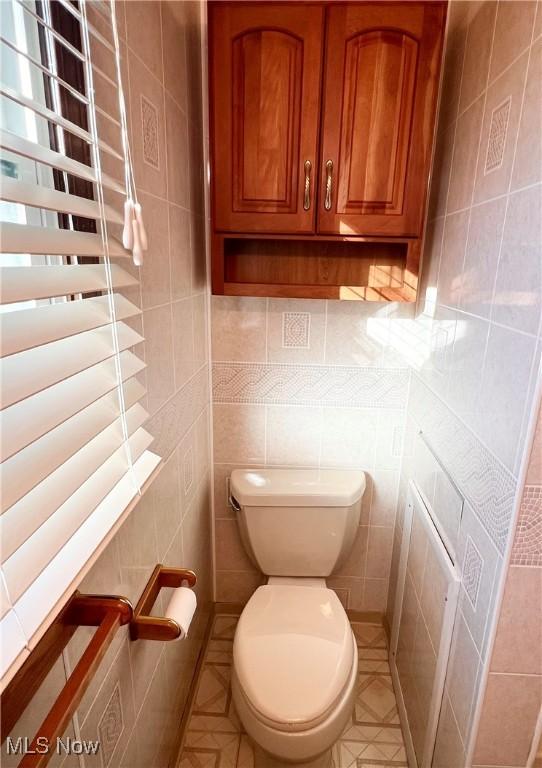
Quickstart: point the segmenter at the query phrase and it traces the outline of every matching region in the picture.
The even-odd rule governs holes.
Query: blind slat
[[[45,187],[16,180],[4,176],[0,188],[0,199],[5,201],[74,215],[96,220],[101,219],[100,206],[96,201]],[[123,218],[120,213],[108,205],[104,205],[104,213],[107,220],[113,223],[122,224]]]
[[[77,136],[89,144],[94,144],[92,137],[87,131],[50,109],[36,100],[27,97],[23,94],[13,89],[4,83],[0,83],[0,94],[26,108],[31,110],[48,121]],[[101,140],[98,143],[99,148],[124,163],[124,158],[117,151]]]
[[[101,236],[96,234],[69,230],[5,222],[1,222],[0,227],[0,238],[3,252],[10,254],[20,253],[42,255],[91,256],[103,256],[103,242]],[[131,257],[131,253],[125,249],[119,241],[113,238],[108,239],[108,249],[111,257]]]
[[[0,442],[1,460],[4,461],[94,402],[103,395],[118,386],[115,358],[110,358],[30,397],[0,412],[0,431],[3,437]],[[120,370],[122,381],[126,382],[144,370],[146,364],[129,350],[120,353]]]
[[[119,395],[116,390],[104,396],[88,407],[49,432],[41,438],[0,465],[0,484],[2,488],[1,503],[2,512],[17,502],[32,489],[118,418],[121,414]],[[124,395],[125,408],[129,409],[144,396],[145,390],[139,382],[134,380],[125,388]]]
[[[1,357],[7,356],[108,324],[112,321],[108,296],[101,296],[75,301],[68,301],[40,306],[32,309],[0,313],[0,336],[2,340]],[[123,320],[140,314],[141,310],[120,294],[114,294],[113,299],[116,320]]]
[[[24,543],[31,540],[38,529],[43,528],[45,522],[56,516],[59,510],[70,498],[77,497],[79,489],[99,470],[116,451],[121,451],[125,464],[128,460],[125,447],[122,420],[118,417],[114,422],[86,444],[73,456],[55,470],[0,516],[0,532],[2,539],[2,561],[5,574],[12,573],[14,555],[19,553]],[[144,423],[148,416],[140,404],[135,404],[126,413],[129,435],[133,435]],[[8,582],[8,591],[12,602],[17,599]],[[12,566],[7,565],[11,560]]]
[[[8,47],[17,55],[21,56],[33,66],[40,70],[45,76],[50,77],[62,87],[65,89],[83,104],[88,105],[89,101],[87,97],[56,74],[49,68],[38,61],[31,55],[17,47],[18,46],[3,36],[0,35],[0,42]]]
[[[103,263],[95,265],[77,265],[14,267],[0,267],[0,303],[5,304],[33,300],[103,291],[108,290],[107,279]],[[138,279],[117,265],[111,265],[111,274],[114,288],[125,287],[138,284]]]
[[[14,608],[25,633],[30,639],[30,648],[35,647],[42,634],[81,580],[99,556],[139,498],[131,474],[124,474],[59,552],[16,603]],[[133,474],[141,487],[157,469],[161,461],[158,456],[146,449],[141,452],[138,432],[131,441],[131,449],[134,456],[139,456],[134,463]],[[51,595],[58,596],[56,601],[51,600]]]
[[[3,568],[10,598],[14,604],[69,539],[120,479],[129,470],[124,444],[113,452],[80,483],[76,487],[61,506],[57,506],[52,514],[47,517],[3,564]],[[140,427],[133,436],[138,438],[134,448],[135,455],[144,451],[152,442],[153,438]],[[13,527],[10,520],[10,527],[6,526],[6,539],[10,541],[9,533]],[[7,512],[0,521],[5,519]]]
[[[95,172],[91,167],[35,142],[29,140],[7,130],[0,129],[0,146],[5,149],[14,153],[20,155],[94,183],[96,182]],[[125,195],[125,187],[106,175],[102,175],[102,184],[120,193]]]
[[[25,5],[21,0],[17,0],[29,13],[47,29],[52,32],[59,41],[62,44],[75,55],[81,58],[81,52],[77,51],[70,43],[55,30],[46,23],[45,20]],[[109,50],[114,53],[114,46],[106,40],[89,22],[87,25],[90,32],[106,44]],[[71,3],[62,2],[63,7],[67,10],[80,21],[82,20],[81,14],[75,9]]]
[[[114,355],[115,349],[112,326],[106,326],[63,339],[4,358],[1,360],[3,382],[1,407],[6,408],[81,371]],[[115,323],[119,349],[124,350],[139,343],[144,340],[137,332],[123,323]]]
[[[85,56],[81,51],[76,48],[55,29],[46,22],[45,19],[33,10],[28,3],[21,0],[17,0],[18,4],[31,16],[74,56],[84,62],[85,60]]]

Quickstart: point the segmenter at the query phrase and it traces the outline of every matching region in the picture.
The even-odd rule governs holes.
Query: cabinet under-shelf
[[[216,234],[213,240],[213,293],[227,295],[280,297],[289,298],[321,298],[369,301],[414,301],[416,297],[418,262],[418,239],[384,238],[376,239],[320,236],[304,237],[274,235]]]

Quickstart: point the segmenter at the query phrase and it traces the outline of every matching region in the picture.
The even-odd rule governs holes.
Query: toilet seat
[[[276,731],[294,733],[313,729],[330,717],[350,684],[355,657],[355,644],[346,614],[334,591],[323,587],[281,584],[263,586],[257,589],[243,611],[237,627],[233,649],[235,675],[246,707],[261,724]]]

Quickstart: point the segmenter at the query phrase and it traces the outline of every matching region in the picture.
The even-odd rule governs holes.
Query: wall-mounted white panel
[[[430,768],[432,759],[448,661],[460,579],[459,575],[433,522],[439,516],[435,510],[429,510],[416,485],[411,480],[407,496],[390,651],[390,664],[411,768]]]

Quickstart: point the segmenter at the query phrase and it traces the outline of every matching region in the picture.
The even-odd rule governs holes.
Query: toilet
[[[235,510],[243,543],[251,559],[268,578],[267,583],[256,590],[243,610],[236,629],[233,651],[232,694],[238,714],[245,729],[259,747],[274,758],[289,763],[309,763],[328,752],[343,730],[353,710],[357,675],[357,647],[346,613],[335,593],[326,586],[325,580],[349,555],[359,523],[362,497],[365,489],[365,475],[360,471],[292,469],[233,470],[230,479],[230,503]]]

